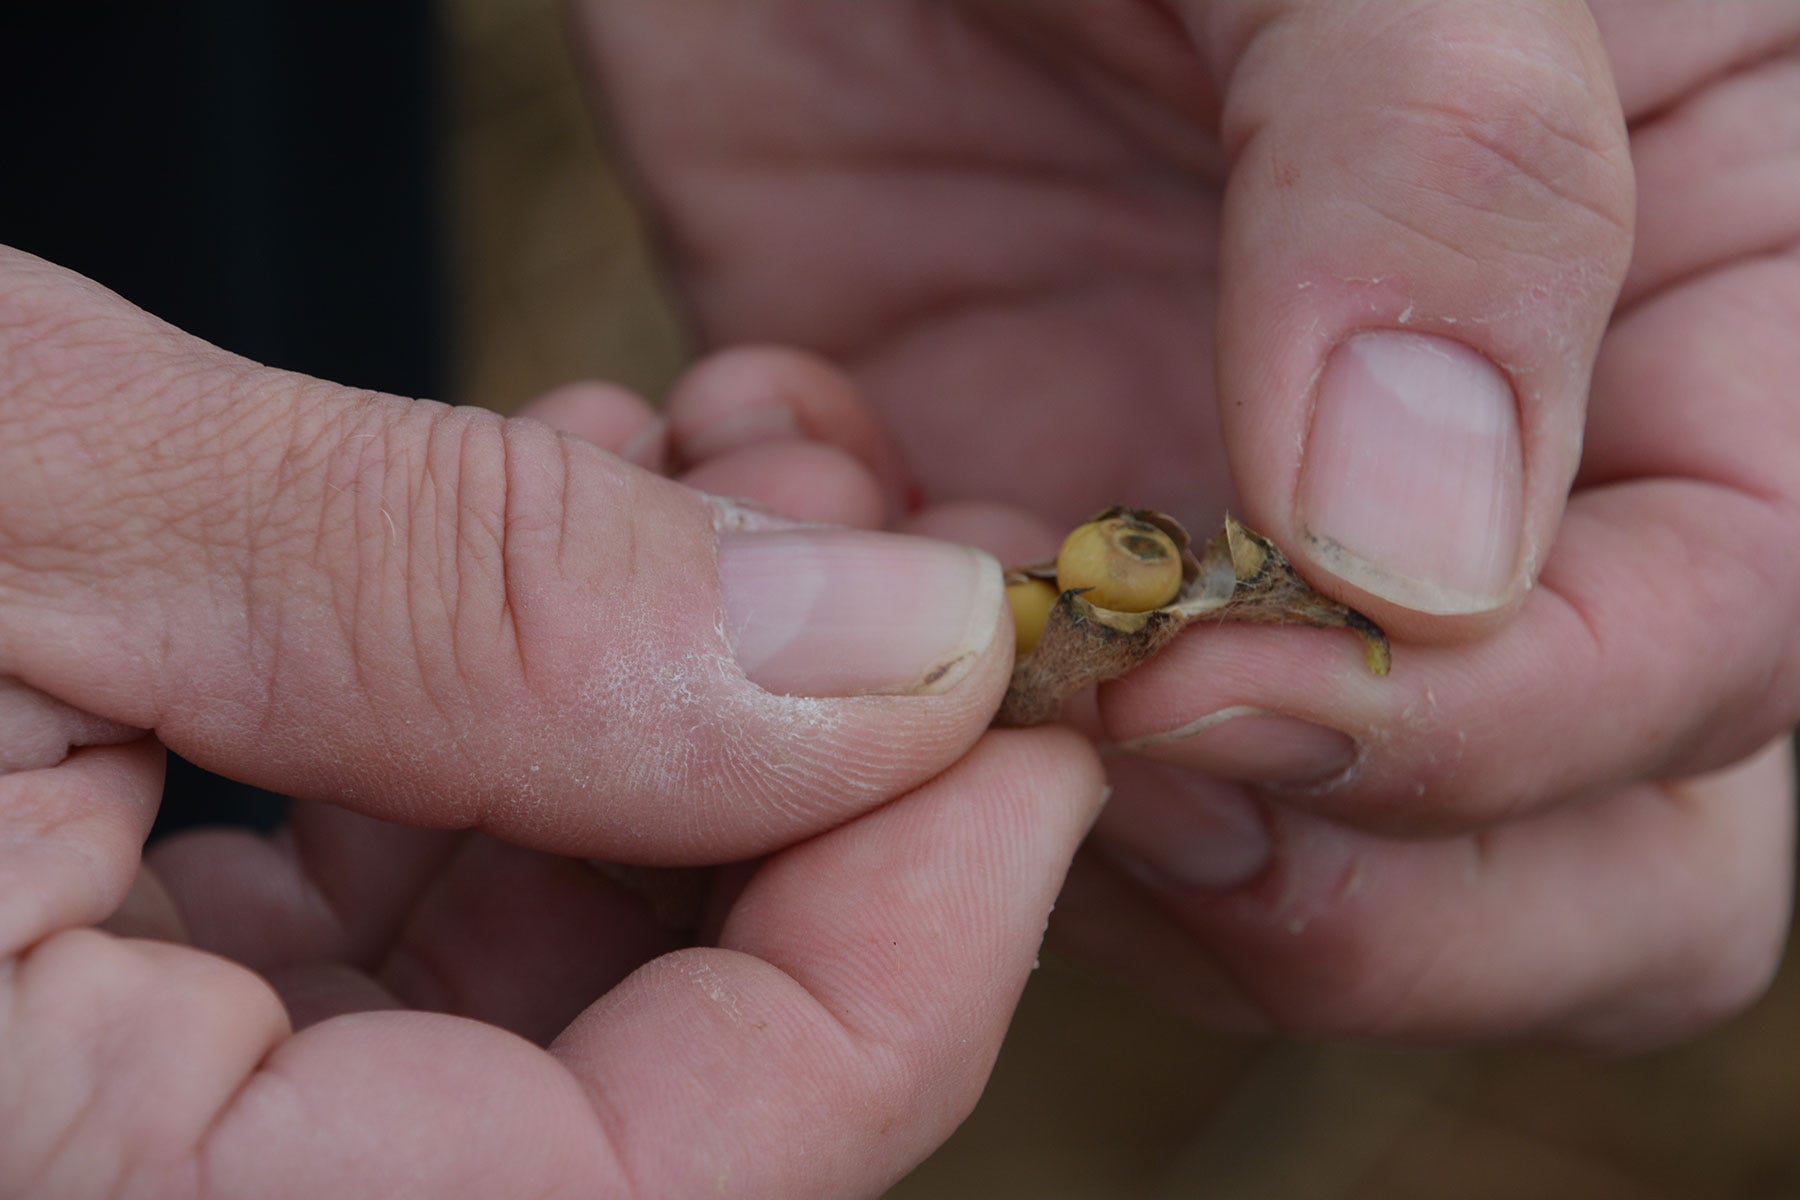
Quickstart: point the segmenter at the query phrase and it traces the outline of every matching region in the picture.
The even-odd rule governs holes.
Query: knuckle
[[[1662,881],[1654,901],[1666,932],[1638,947],[1630,969],[1607,979],[1599,993],[1571,1011],[1565,1025],[1573,1041],[1592,1048],[1621,1052],[1652,1049],[1707,1030],[1747,1010],[1767,992],[1777,976],[1789,939],[1793,878],[1791,773],[1760,780],[1744,774],[1786,765],[1786,746],[1719,777],[1664,786],[1670,801],[1692,818],[1678,825],[1681,850],[1663,865],[1675,870]]]
[[[1415,57],[1419,66],[1384,117],[1395,124],[1399,135],[1378,140],[1385,148],[1369,166],[1378,176],[1373,193],[1385,216],[1447,246],[1467,245],[1464,228],[1472,215],[1492,230],[1499,243],[1533,255],[1560,260],[1573,249],[1587,259],[1603,255],[1609,268],[1622,270],[1629,252],[1635,197],[1625,131],[1616,103],[1596,95],[1581,64],[1559,60],[1555,51],[1498,44],[1471,45],[1446,35],[1440,52]]]
[[[495,416],[418,403],[403,407],[378,403],[357,409],[329,439],[336,460],[325,474],[327,516],[317,531],[316,564],[333,583],[339,619],[356,663],[376,667],[363,682],[379,690],[378,676],[403,665],[404,686],[421,686],[442,711],[459,706],[490,657],[485,648],[506,610],[505,531],[506,462]]]
[[[505,646],[513,612],[508,536],[510,495],[508,455],[498,419],[489,414],[454,410],[431,411],[421,459],[421,478],[410,519],[407,570],[417,602],[409,610],[415,647],[422,662],[430,661],[432,644],[440,639],[448,661],[441,665],[455,673],[432,681],[446,690],[465,690],[474,678],[488,676],[494,649]]]
[[[546,653],[561,657],[568,649],[555,634],[561,627],[540,600],[549,593],[557,571],[555,548],[564,516],[560,500],[567,463],[553,434],[475,409],[440,410],[426,462],[441,464],[442,489],[431,503],[437,532],[428,559],[414,555],[415,569],[433,572],[441,619],[449,624],[446,644],[460,681],[500,685],[516,688],[528,696],[555,692],[544,683]],[[550,636],[532,636],[547,626]]]
[[[434,713],[456,743],[478,753],[482,720],[497,705],[533,705],[556,691],[551,668],[568,651],[552,595],[561,507],[554,502],[564,464],[556,439],[482,410],[378,398],[351,413],[327,438],[322,520],[317,521],[305,569],[328,578],[339,631],[360,676],[356,683],[370,706]],[[269,596],[270,612],[278,615],[284,595]]]

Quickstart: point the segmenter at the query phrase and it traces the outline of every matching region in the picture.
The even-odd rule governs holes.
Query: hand
[[[288,794],[325,798],[377,817],[489,832],[522,845],[656,862],[720,862],[786,845],[904,793],[956,760],[985,729],[1009,669],[999,581],[988,556],[915,538],[802,528],[719,502],[533,422],[358,392],[253,366],[191,340],[83,281],[19,254],[0,257],[0,502],[0,670],[61,703],[157,738],[203,766]],[[688,804],[709,797],[704,821]]]
[[[769,338],[814,348],[844,365],[886,419],[928,499],[987,498],[1049,520],[966,506],[924,514],[914,528],[964,536],[1012,559],[1039,557],[1069,522],[1120,500],[1207,523],[1227,505],[1285,547],[1319,588],[1368,612],[1400,639],[1392,678],[1367,678],[1350,639],[1289,629],[1199,629],[1099,699],[1117,792],[1058,914],[1061,935],[1199,1013],[1231,1025],[1394,1037],[1548,1036],[1619,1048],[1675,1037],[1747,1004],[1773,971],[1787,915],[1793,798],[1785,735],[1800,715],[1800,562],[1792,553],[1800,421],[1788,381],[1800,375],[1800,185],[1792,171],[1800,10],[1751,2],[1461,4],[1221,2],[888,4],[850,19],[830,0],[776,0],[734,7],[584,1],[581,44],[664,228],[695,319],[714,342]]]
[[[1073,848],[1093,818],[1101,783],[1090,749],[1063,732],[978,738],[995,704],[1008,659],[991,562],[904,538],[804,531],[718,503],[539,424],[350,391],[231,359],[47,264],[5,251],[0,275],[0,1192],[39,1195],[480,1196],[696,1193],[726,1178],[743,1194],[832,1196],[876,1192],[945,1137],[979,1092]],[[163,743],[211,767],[298,795],[291,824],[274,838],[204,831],[169,839],[138,862],[161,789]],[[764,853],[714,889],[707,946],[681,949],[635,897],[570,855],[715,863]],[[547,399],[540,413],[653,463],[659,438],[640,402],[592,403],[572,416]],[[782,451],[818,469],[810,503],[882,505],[876,482],[843,450]],[[739,480],[730,453],[708,455],[675,440],[701,473]],[[732,398],[699,370],[687,410]],[[813,574],[849,556],[849,582]],[[854,643],[874,622],[880,648]]]

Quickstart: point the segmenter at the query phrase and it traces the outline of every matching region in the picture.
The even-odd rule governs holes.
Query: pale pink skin
[[[1268,836],[1260,856],[1230,846],[1211,870],[1247,869],[1237,889],[1158,888],[1114,867],[1120,852],[1176,819],[1159,797],[1119,792],[1056,913],[1064,938],[1186,1009],[1234,1026],[1428,1039],[1536,1035],[1611,1047],[1650,1044],[1705,1026],[1758,996],[1776,965],[1788,907],[1793,784],[1783,739],[1800,715],[1800,556],[1791,552],[1800,490],[1800,178],[1792,169],[1800,107],[1799,8],[1751,3],[1565,4],[1312,6],[1310,18],[1273,4],[882,4],[840,24],[832,0],[723,6],[589,1],[579,8],[593,76],[659,220],[697,325],[711,344],[777,340],[839,361],[887,421],[929,501],[998,501],[920,514],[911,527],[977,541],[1013,561],[1041,556],[1070,521],[1116,501],[1165,508],[1200,526],[1227,506],[1289,548],[1318,585],[1367,610],[1400,638],[1391,679],[1368,678],[1350,638],[1247,626],[1194,633],[1101,699],[1104,737],[1128,743],[1240,706],[1303,717],[1352,735],[1361,758],[1329,787],[1278,794],[1214,780],[1210,811],[1192,815],[1196,861],[1213,829]],[[1410,611],[1330,574],[1302,538],[1295,500],[1310,383],[1338,339],[1369,326],[1454,336],[1508,367],[1521,398],[1526,485],[1517,500],[1526,549],[1510,591],[1493,611],[1457,618]],[[1221,764],[1195,740],[1146,751],[1200,772]]]
[[[638,463],[559,441],[541,425],[389,401],[232,360],[35,259],[0,258],[0,676],[0,1048],[0,1177],[41,1195],[538,1195],[873,1195],[943,1139],[977,1095],[1102,782],[1093,750],[1066,730],[978,737],[1006,673],[1002,649],[944,697],[780,705],[706,671],[631,672],[652,662],[707,666],[719,653],[709,505],[641,468],[668,462],[722,491],[864,525],[912,507],[911,473],[934,504],[907,523],[1028,558],[1070,517],[1123,497],[1201,517],[1228,504],[1290,541],[1300,404],[1266,382],[1309,374],[1307,330],[1398,303],[1426,321],[1477,314],[1529,388],[1522,521],[1542,563],[1538,586],[1484,617],[1444,621],[1345,590],[1403,635],[1395,676],[1372,681],[1341,636],[1256,628],[1206,630],[1101,698],[1103,737],[1142,739],[1238,705],[1306,717],[1358,737],[1358,768],[1327,790],[1274,794],[1207,779],[1197,740],[1151,749],[1218,795],[1209,837],[1266,829],[1274,847],[1235,889],[1170,889],[1118,868],[1158,797],[1121,797],[1063,890],[1056,917],[1067,940],[1204,1016],[1232,1025],[1432,1039],[1532,1035],[1627,1047],[1679,1036],[1747,1003],[1770,974],[1786,917],[1792,780],[1779,736],[1799,713],[1793,529],[1800,180],[1754,169],[1792,149],[1792,129],[1760,118],[1800,107],[1794,64],[1765,59],[1790,6],[1598,6],[1625,114],[1672,113],[1633,131],[1638,247],[1625,265],[1630,186],[1604,152],[1542,193],[1523,256],[1453,216],[1392,289],[1336,286],[1271,240],[1219,250],[1218,81],[1246,45],[1287,67],[1233,76],[1236,128],[1306,99],[1338,49],[1297,22],[1256,40],[1154,7],[1029,6],[1039,26],[977,24],[950,6],[817,2],[741,5],[755,38],[688,0],[584,7],[702,322],[716,342],[782,339],[841,359],[850,381],[779,351],[721,361],[673,397],[664,434],[634,399],[603,388],[547,401],[537,413]],[[161,740],[206,764],[307,798],[277,838],[189,834],[138,860],[160,785]],[[773,852],[718,898],[717,948],[676,953],[635,902],[568,854],[716,861]],[[1356,214],[1323,212],[1319,192],[1360,147],[1328,126],[1345,94],[1311,96],[1326,125],[1286,168],[1244,176],[1226,210],[1280,186],[1313,207],[1298,254],[1359,248]],[[1601,59],[1576,17],[1546,2],[1540,32],[1590,68]],[[794,419],[707,425],[760,390],[788,395]],[[1504,186],[1516,121],[1476,161]],[[1214,366],[1246,408],[1216,432]],[[668,719],[696,701],[737,741]],[[1525,289],[1539,311],[1480,312],[1484,298]],[[1586,445],[1566,516],[1557,491],[1585,423]],[[1411,28],[1371,19],[1372,62]],[[1091,469],[1046,489],[1041,467],[1076,456]],[[680,106],[646,66],[679,73]],[[896,433],[874,436],[860,390]],[[1496,70],[1476,55],[1457,86]],[[1224,316],[1216,365],[1206,317]]]

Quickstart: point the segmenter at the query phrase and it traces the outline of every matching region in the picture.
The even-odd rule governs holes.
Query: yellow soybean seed
[[[1008,584],[1006,591],[1014,622],[1016,654],[1021,657],[1031,652],[1040,640],[1051,610],[1054,606],[1059,594],[1057,587],[1050,580],[1030,578],[1017,583]]]
[[[1083,598],[1100,608],[1123,612],[1144,612],[1164,606],[1176,597],[1182,585],[1182,564],[1179,551],[1168,534],[1148,522],[1126,515],[1085,524],[1068,535],[1057,557],[1057,584],[1061,590],[1084,589]]]

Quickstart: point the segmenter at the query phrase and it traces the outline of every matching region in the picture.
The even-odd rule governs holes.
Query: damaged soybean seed
[[[1164,606],[1175,598],[1184,582],[1182,564],[1175,541],[1159,527],[1128,513],[1089,522],[1075,529],[1063,543],[1056,560],[1056,587],[1062,591],[1079,591],[1094,606],[1115,611],[1144,612]]]
[[[1007,726],[1035,725],[1057,719],[1064,699],[1087,685],[1122,675],[1146,660],[1192,622],[1201,618],[1349,628],[1363,639],[1367,667],[1378,676],[1387,674],[1391,658],[1385,634],[1367,617],[1312,590],[1272,542],[1230,518],[1196,556],[1185,528],[1163,513],[1117,507],[1100,514],[1071,535],[1057,561],[1013,569],[1006,578],[1019,632],[1017,658],[1009,690],[995,723]],[[1116,550],[1143,567],[1159,563],[1165,578],[1124,594],[1100,589],[1109,579],[1108,555]],[[1096,593],[1115,604],[1148,604],[1145,608],[1110,607],[1096,602]],[[1080,555],[1067,554],[1079,534],[1088,544]],[[1041,627],[1035,624],[1035,612],[1044,611]],[[1064,559],[1079,560],[1072,573]]]

